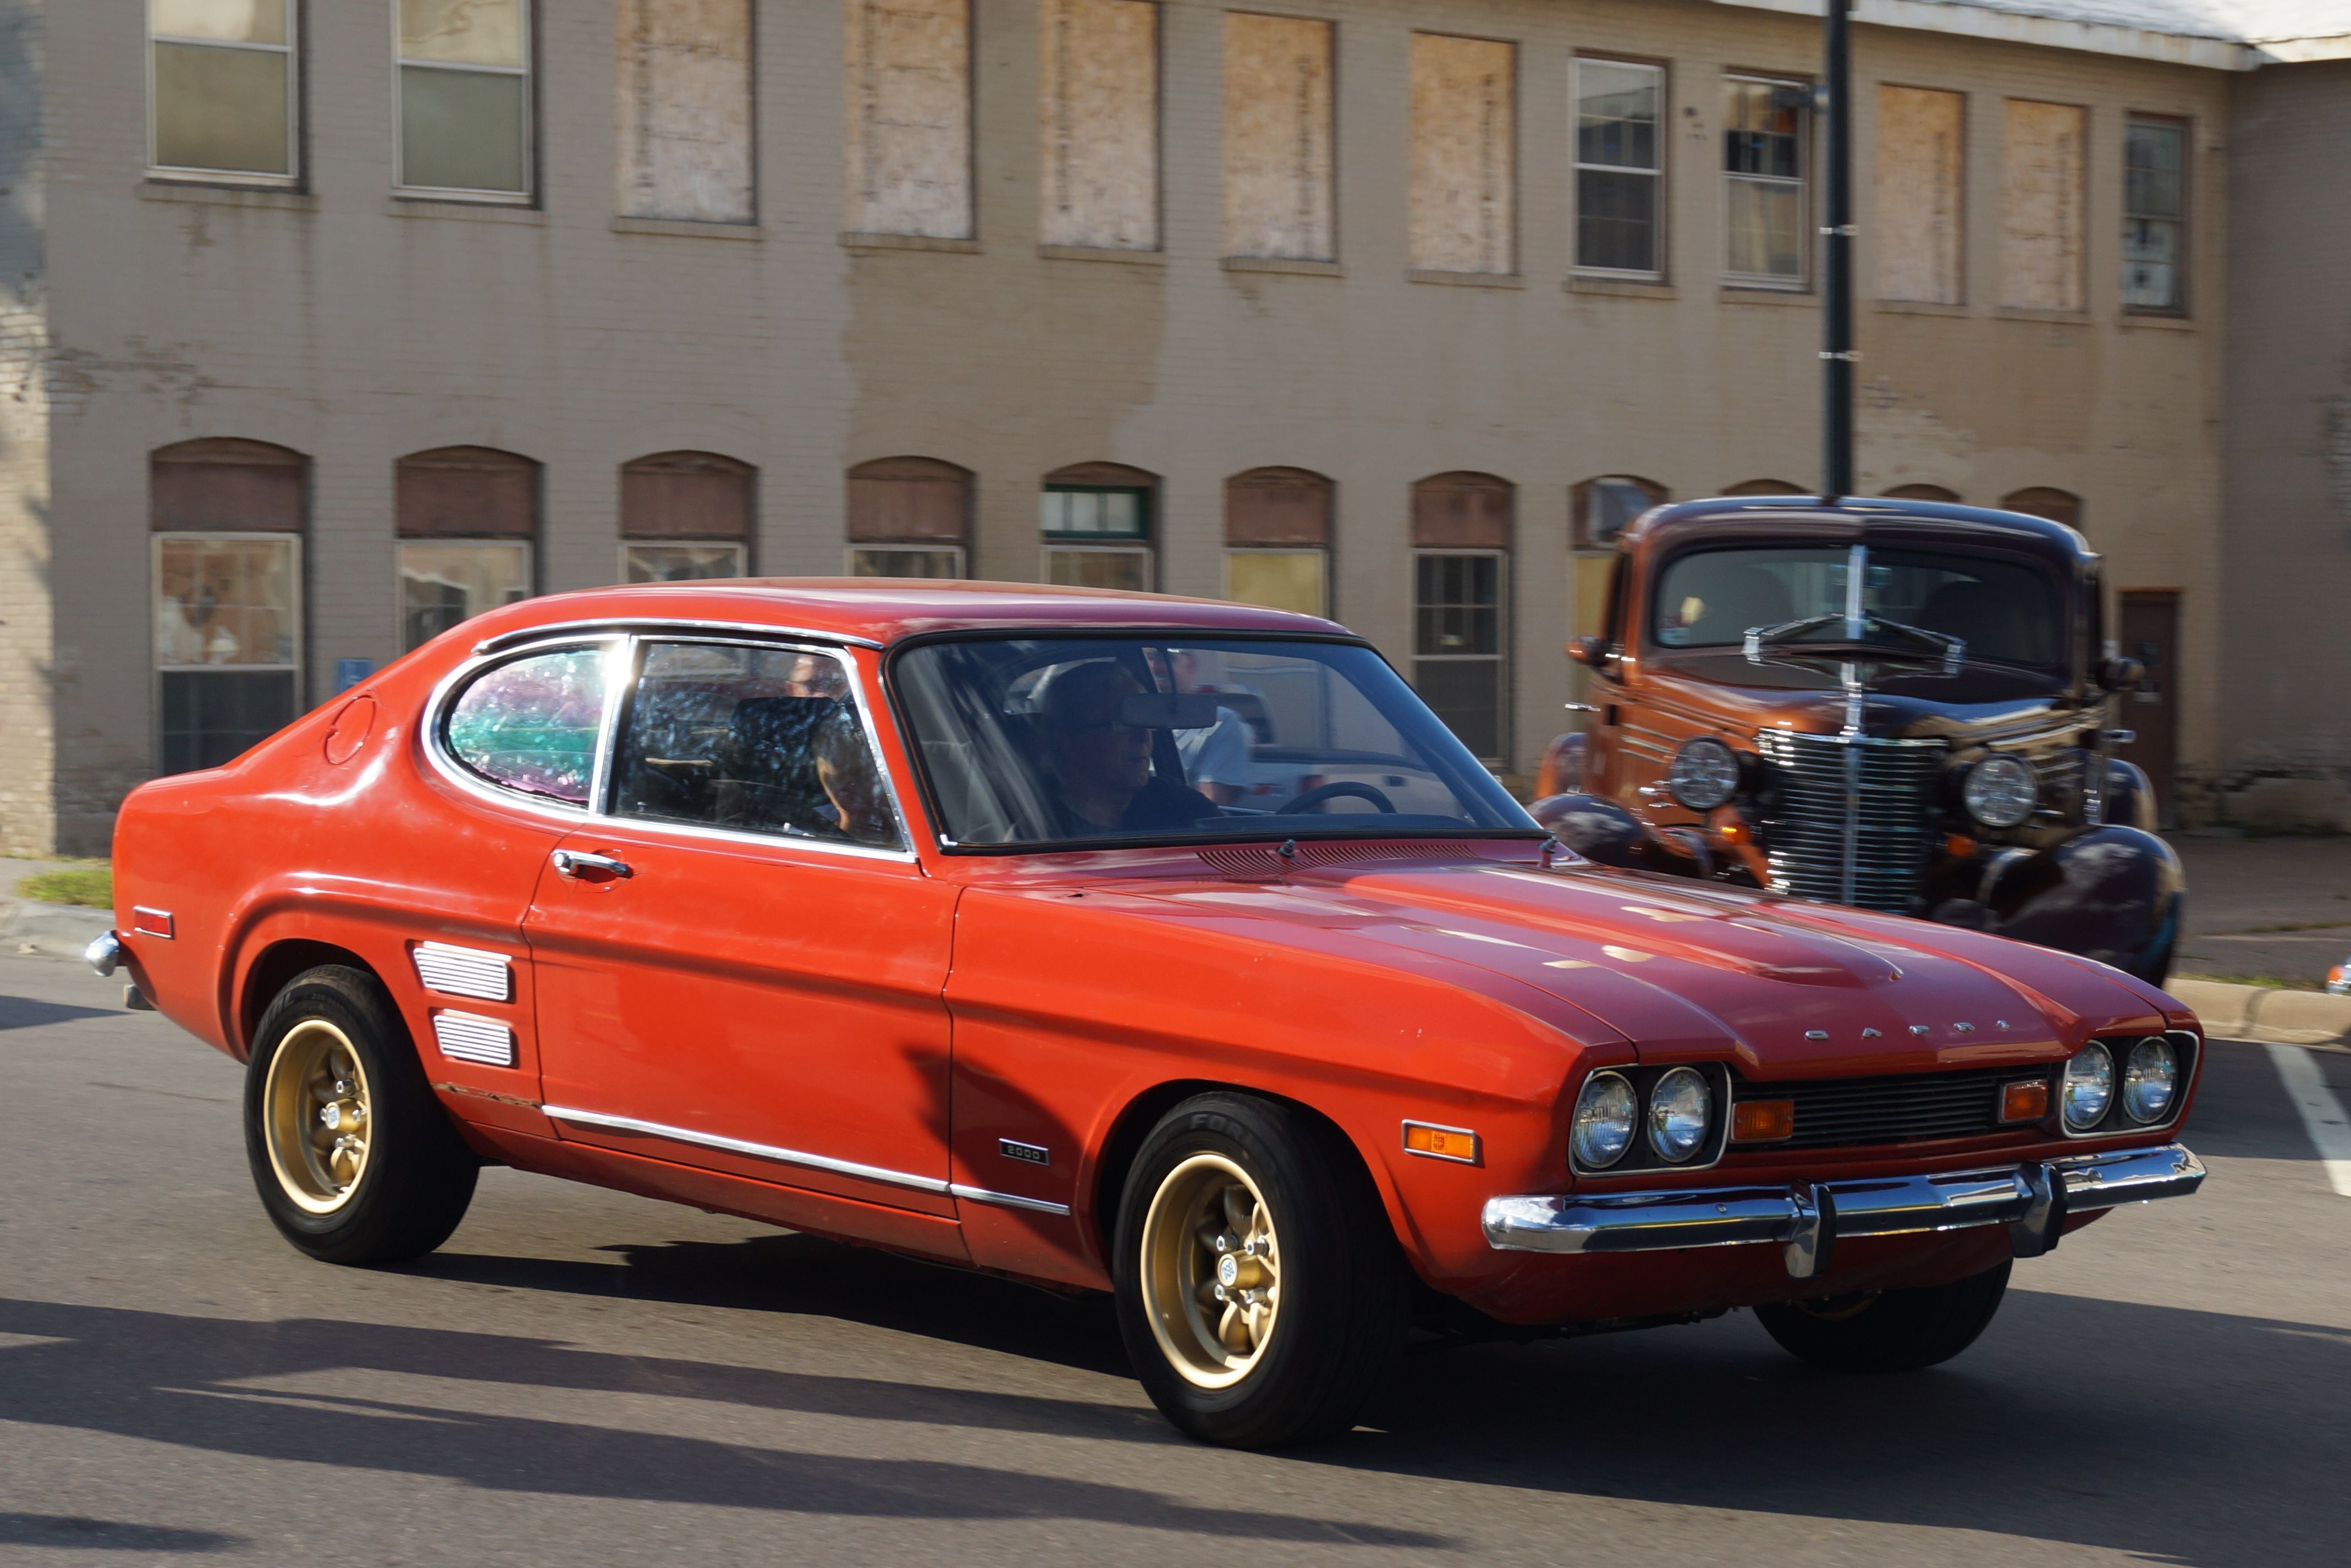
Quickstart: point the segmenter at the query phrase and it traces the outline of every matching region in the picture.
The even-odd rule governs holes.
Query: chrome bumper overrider
[[[1954,1173],[1690,1190],[1612,1193],[1584,1197],[1503,1197],[1488,1200],[1482,1214],[1483,1231],[1493,1249],[1558,1253],[1616,1253],[1763,1243],[1782,1245],[1790,1275],[1802,1280],[1826,1272],[1835,1239],[1930,1232],[2005,1223],[2016,1257],[2035,1257],[2055,1246],[2066,1214],[2195,1193],[2206,1169],[2186,1146],[2173,1145],[2163,1148],[2097,1151],[2046,1162]]]

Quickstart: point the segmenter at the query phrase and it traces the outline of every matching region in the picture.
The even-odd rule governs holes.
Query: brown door
[[[2179,594],[2172,591],[2133,591],[2121,594],[2120,652],[2142,664],[2145,673],[2136,686],[2121,694],[2115,723],[2136,732],[2136,741],[2117,747],[2116,754],[2143,768],[2154,785],[2162,825],[2176,825],[2175,772],[2179,695]]]

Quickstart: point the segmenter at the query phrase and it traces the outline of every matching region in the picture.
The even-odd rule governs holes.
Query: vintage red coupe
[[[1365,643],[1330,622],[1226,603],[1029,586],[865,580],[652,586],[542,598],[468,622],[222,768],[158,779],[131,796],[117,823],[118,926],[90,955],[164,1014],[246,1064],[246,1144],[265,1209],[294,1246],[329,1262],[387,1263],[436,1248],[461,1220],[484,1161],[588,1181],[1061,1287],[1112,1291],[1138,1375],[1170,1420],[1202,1438],[1259,1447],[1345,1427],[1411,1332],[1590,1331],[1685,1322],[1748,1305],[1796,1355],[1844,1369],[1915,1368],[1958,1354],[1996,1312],[2011,1267],[2117,1203],[2192,1193],[2203,1168],[2173,1137],[2192,1099],[2202,1040],[2191,1013],[2152,987],[2092,960],[1913,920],[1590,864],[1557,847]],[[1214,777],[1259,745],[1320,758],[1294,798],[1245,806]]]

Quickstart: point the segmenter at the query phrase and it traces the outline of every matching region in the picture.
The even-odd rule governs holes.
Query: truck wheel
[[[1347,1430],[1391,1371],[1404,1338],[1410,1278],[1383,1208],[1349,1145],[1324,1125],[1285,1105],[1241,1094],[1213,1092],[1180,1103],[1148,1135],[1127,1178],[1117,1227],[1116,1302],[1122,1337],[1145,1390],[1174,1426],[1196,1438],[1234,1447],[1260,1449]]]
[[[287,1240],[312,1258],[340,1264],[380,1266],[430,1252],[448,1238],[465,1215],[475,1189],[480,1164],[452,1126],[430,1089],[407,1031],[374,977],[352,967],[329,965],[300,974],[276,998],[259,1023],[247,1067],[243,1106],[249,1163],[265,1210]]]
[[[2006,1260],[1991,1270],[1944,1285],[1821,1301],[1762,1305],[1754,1310],[1766,1330],[1786,1351],[1816,1366],[1854,1373],[1885,1373],[1917,1370],[1950,1359],[1970,1345],[1992,1320],[2002,1300],[2012,1265]]]

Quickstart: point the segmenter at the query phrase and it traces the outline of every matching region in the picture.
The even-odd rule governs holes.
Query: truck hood
[[[2067,954],[1927,923],[1564,862],[1556,867],[1457,861],[1307,869],[1271,883],[1207,883],[1152,889],[1144,901],[1182,904],[1189,915],[1346,930],[1353,939],[1403,951],[1416,968],[1433,960],[1497,972],[1558,998],[1625,1036],[1646,1061],[1732,1058],[1760,1077],[1841,1076],[2050,1060],[2067,1054],[2089,1033],[2113,1029],[2157,1030],[2193,1020],[2177,1003],[2115,969]]]
[[[1862,732],[1876,737],[1955,738],[1990,728],[2007,730],[2076,708],[2056,676],[1970,661],[1951,676],[1880,666],[1869,681],[1862,717]],[[1699,711],[1719,710],[1732,727],[1748,730],[1781,724],[1801,732],[1835,734],[1845,722],[1846,705],[1833,671],[1782,663],[1754,665],[1736,652],[1711,651],[1651,655],[1649,674],[1662,699]]]

